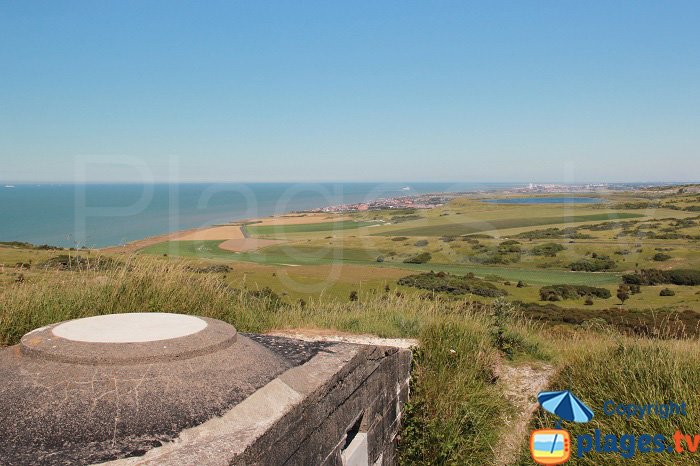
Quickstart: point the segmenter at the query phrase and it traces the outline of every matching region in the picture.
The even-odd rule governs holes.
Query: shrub
[[[396,236],[398,237],[393,237],[392,236],[391,241],[401,242],[399,241],[404,241],[408,239],[408,237],[402,236]]]
[[[558,301],[564,299],[577,299],[581,297],[597,297],[603,299],[607,299],[611,297],[611,293],[609,289],[580,285],[574,285],[563,284],[559,285],[555,285],[545,286],[540,289],[540,299],[543,301]]]
[[[492,252],[487,252],[474,256],[470,257],[470,261],[481,264],[499,264],[504,265],[518,262],[521,259],[519,254],[495,252],[491,251]]]
[[[402,216],[395,216],[391,217],[391,222],[394,223],[399,223],[416,220],[423,218],[419,215],[404,215]]]
[[[520,243],[515,240],[508,240],[500,243],[498,247],[498,253],[519,253],[521,250]]]
[[[531,253],[534,255],[538,256],[555,257],[557,253],[566,249],[561,244],[555,243],[543,243],[545,244],[538,245],[532,248]]]
[[[624,303],[630,296],[630,290],[629,286],[625,284],[621,284],[618,288],[616,295],[621,302],[621,304],[625,304]]]
[[[573,271],[582,271],[593,272],[613,269],[615,265],[614,260],[604,255],[597,255],[588,259],[582,259],[570,264],[570,269]]]
[[[419,247],[423,247],[428,245],[428,240],[419,240],[414,243],[414,246]]]
[[[431,254],[427,252],[424,252],[411,257],[406,259],[402,262],[412,264],[421,264],[429,262],[432,258]]]
[[[432,271],[428,273],[416,274],[401,278],[398,282],[399,285],[407,286],[437,292],[442,292],[459,295],[460,294],[471,294],[488,297],[494,297],[505,296],[507,293],[494,285],[471,274],[465,276],[453,275],[447,273],[441,272],[437,274]]]
[[[376,258],[376,262],[380,263],[383,262],[384,262],[385,258],[383,256],[379,256]]]
[[[688,269],[665,270],[653,269],[643,269],[635,273],[623,275],[623,282],[629,285],[647,285],[670,284],[686,286],[695,286],[700,285],[700,270]]]
[[[665,261],[671,259],[672,256],[669,255],[665,253],[657,253],[653,256],[653,260],[656,261]]]
[[[659,296],[675,296],[676,292],[668,288],[662,288],[664,289],[660,290]]]

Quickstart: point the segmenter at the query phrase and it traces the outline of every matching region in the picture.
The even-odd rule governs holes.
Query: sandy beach
[[[285,242],[281,240],[275,240],[252,238],[246,237],[241,228],[243,224],[250,224],[270,226],[279,225],[294,225],[320,223],[349,220],[351,217],[322,213],[311,213],[307,214],[289,214],[237,222],[230,225],[219,225],[203,228],[185,230],[151,237],[135,241],[119,246],[114,246],[100,249],[104,253],[132,253],[149,246],[168,241],[213,241],[220,240],[224,241],[218,246],[222,249],[234,252],[247,252]]]

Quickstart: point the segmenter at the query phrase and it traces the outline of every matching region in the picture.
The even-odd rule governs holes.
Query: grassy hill
[[[142,311],[181,312],[226,320],[242,331],[262,332],[273,329],[294,328],[323,328],[356,333],[370,333],[387,337],[412,337],[420,339],[421,347],[416,350],[411,401],[407,408],[400,445],[402,464],[448,464],[481,465],[495,464],[493,449],[510,433],[509,424],[517,410],[510,396],[517,375],[546,370],[549,389],[571,388],[599,414],[603,401],[610,399],[631,403],[681,400],[687,403],[689,415],[682,418],[654,419],[629,423],[623,419],[598,415],[593,425],[568,426],[576,436],[598,428],[605,432],[628,433],[661,432],[670,435],[678,428],[691,433],[700,432],[700,394],[695,390],[700,372],[700,343],[688,337],[666,339],[662,323],[653,337],[623,333],[595,317],[580,324],[540,325],[527,318],[522,309],[502,299],[484,305],[467,297],[426,296],[397,292],[393,285],[387,290],[361,290],[356,301],[337,301],[318,296],[302,302],[288,302],[274,293],[240,281],[234,284],[227,282],[227,271],[198,273],[189,262],[139,256],[103,262],[91,257],[74,268],[30,273],[24,280],[8,282],[0,290],[0,345],[15,344],[26,331],[54,322],[105,313]],[[624,464],[678,464],[679,455],[665,452],[647,456],[630,457]],[[570,460],[570,464],[618,464],[620,456],[596,454]],[[532,428],[552,426],[554,420],[538,411],[531,423]],[[511,461],[518,461],[518,451],[527,443],[527,431],[517,439]],[[682,464],[699,464],[692,455],[684,455]],[[520,464],[530,464],[524,451]]]

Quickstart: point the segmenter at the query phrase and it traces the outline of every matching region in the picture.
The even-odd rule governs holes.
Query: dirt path
[[[499,377],[499,381],[503,386],[505,394],[512,406],[504,421],[503,430],[498,443],[499,449],[494,452],[496,466],[507,466],[513,464],[518,458],[524,439],[526,439],[530,420],[534,411],[538,406],[536,395],[541,391],[545,390],[554,371],[552,366],[544,364],[511,366],[504,363],[498,367],[496,372]]]

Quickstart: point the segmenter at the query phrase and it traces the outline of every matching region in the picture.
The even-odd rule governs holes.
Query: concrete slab
[[[207,318],[197,318],[205,323],[204,329],[188,334],[202,324],[178,316],[154,314],[143,316],[145,322],[173,323],[176,331],[155,329],[155,338],[184,334],[179,337],[144,341],[147,334],[137,335],[137,341],[127,341],[123,328],[116,331],[108,326],[80,324],[75,332],[64,332],[71,322],[52,325],[30,332],[16,346],[0,350],[0,464],[49,465],[108,463],[121,466],[142,465],[174,466],[227,465],[341,465],[344,458],[358,464],[394,464],[394,442],[408,391],[411,351],[396,348],[317,341],[309,342],[265,335],[239,334],[229,323]],[[105,322],[133,324],[143,317],[126,314],[124,318],[110,318]],[[83,335],[85,326],[95,333]],[[84,340],[67,339],[63,335]]]
[[[53,334],[59,337],[75,341],[98,343],[129,343],[157,341],[184,337],[201,331],[208,326],[205,321],[197,317],[187,315],[167,313],[128,313],[124,314],[116,314],[104,315],[68,321],[53,328]]]

